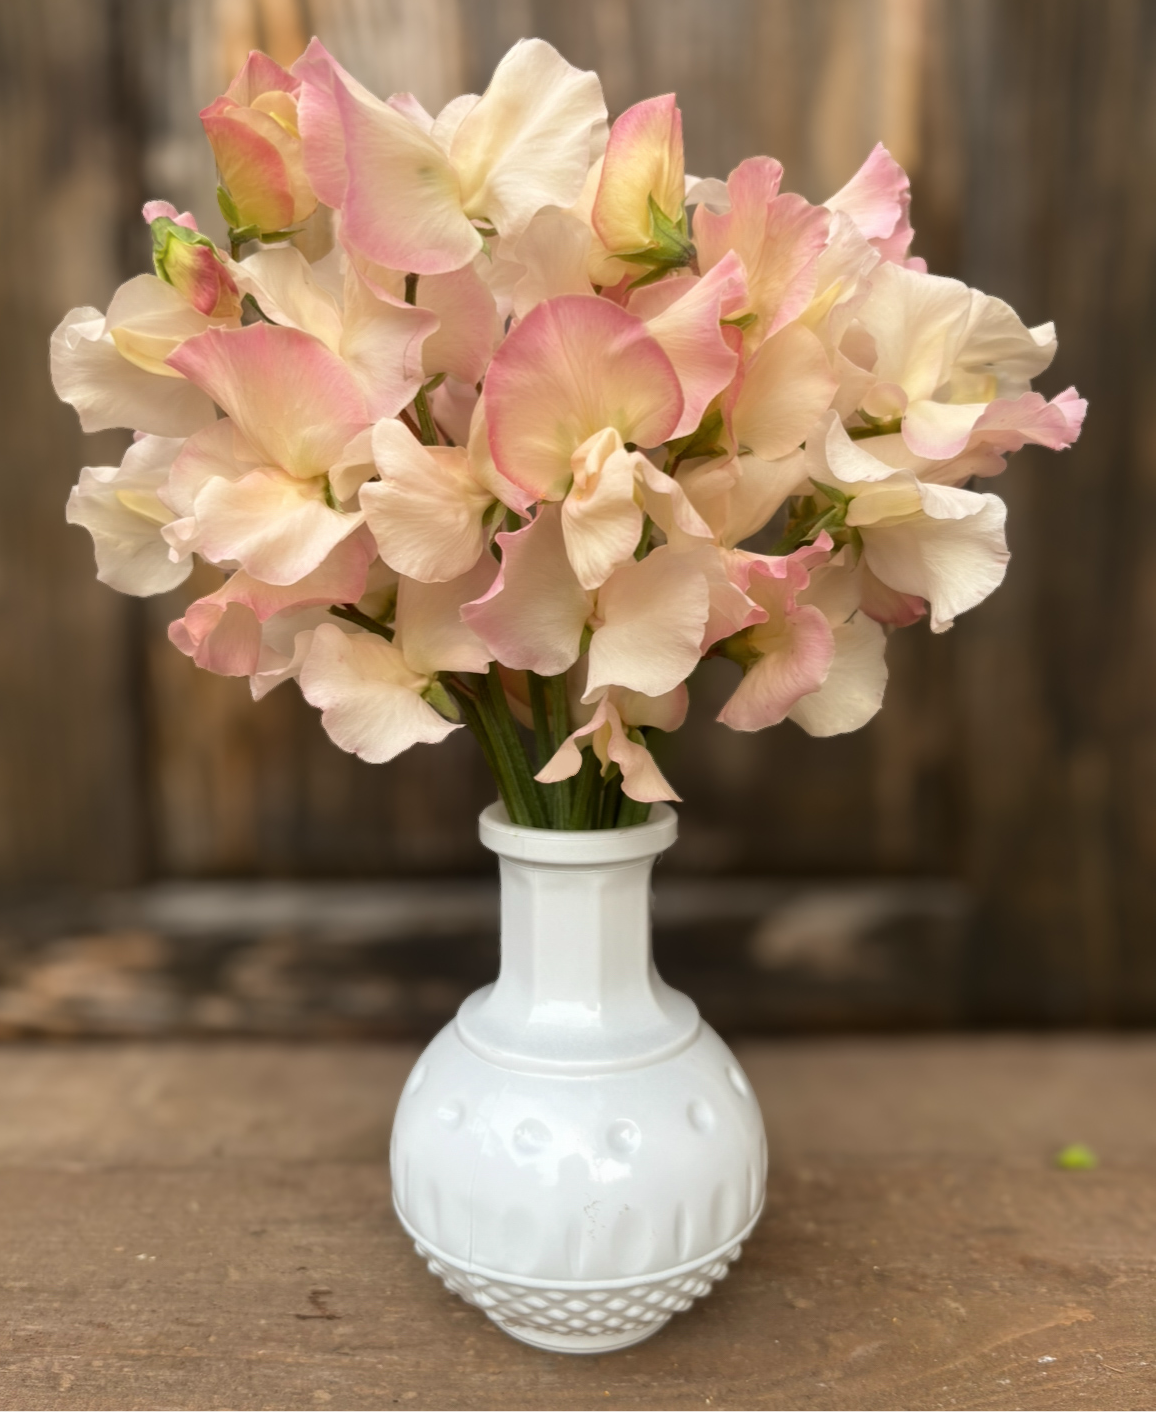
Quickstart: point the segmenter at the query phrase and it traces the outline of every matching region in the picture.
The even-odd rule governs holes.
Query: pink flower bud
[[[227,92],[199,114],[215,157],[223,185],[219,195],[223,212],[233,230],[250,232],[253,236],[285,231],[305,220],[317,206],[317,199],[305,174],[297,115],[297,96],[301,82],[266,56],[254,50]]]

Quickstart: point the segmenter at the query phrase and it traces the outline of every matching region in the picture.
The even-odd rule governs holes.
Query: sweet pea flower
[[[257,672],[263,644],[263,625],[276,615],[298,614],[302,609],[358,602],[365,589],[368,569],[375,553],[372,538],[363,530],[337,545],[322,564],[292,585],[265,584],[242,569],[232,574],[221,588],[191,604],[181,619],[174,621],[167,632],[172,643],[199,666],[221,675],[251,677]]]
[[[298,119],[299,80],[261,52],[253,51],[227,91],[199,114],[222,178],[223,190],[219,197],[223,211],[236,239],[279,233],[303,222],[315,209],[318,201],[306,175]]]
[[[255,669],[249,678],[252,697],[258,701],[285,681],[298,679],[312,643],[314,629],[324,624],[336,626],[350,635],[363,630],[344,617],[336,616],[330,611],[331,605],[281,610],[261,623],[261,640]],[[360,612],[383,625],[394,618],[399,586],[399,577],[378,559],[369,566],[362,595],[354,605]]]
[[[680,438],[695,432],[713,399],[731,384],[739,366],[740,335],[734,328],[724,331],[723,321],[747,304],[747,282],[742,262],[736,252],[730,252],[705,275],[669,279],[637,290],[627,304],[628,312],[644,321],[646,332],[666,353],[676,371],[683,394],[683,412],[669,437]]]
[[[174,364],[223,408],[229,416],[191,438],[175,462],[167,497],[180,518],[165,528],[166,537],[178,557],[195,550],[214,563],[236,563],[257,579],[275,585],[291,585],[318,567],[334,548],[364,522],[361,510],[340,508],[372,472],[366,399],[346,364],[317,340],[297,330],[261,323],[234,331],[211,330],[184,345],[173,355]]]
[[[888,674],[885,659],[886,636],[882,628],[862,600],[864,575],[853,562],[850,548],[845,547],[827,561],[810,567],[808,586],[797,595],[797,605],[816,608],[824,615],[832,632],[833,656],[820,688],[801,697],[789,710],[789,718],[814,737],[826,737],[859,729],[881,709]]]
[[[357,382],[371,418],[393,417],[413,400],[427,375],[423,350],[440,325],[437,315],[428,309],[415,307],[375,286],[349,261],[342,262],[338,250],[314,267],[292,246],[259,251],[233,266],[239,289],[253,296],[266,318],[278,325],[306,332],[343,360]]]
[[[705,273],[733,250],[742,258],[749,289],[748,312],[754,316],[745,332],[745,340],[754,347],[802,314],[815,292],[818,260],[827,242],[832,215],[823,207],[813,207],[799,195],[779,193],[783,172],[781,164],[769,158],[749,158],[730,174],[727,184],[730,208],[722,214],[704,202],[696,206],[693,229],[700,270]]]
[[[612,126],[603,157],[588,174],[586,189],[577,209],[585,213],[589,201],[589,223],[596,237],[589,258],[589,267],[597,284],[614,284],[624,269],[647,279],[662,271],[687,266],[696,254],[688,234],[684,200],[685,190],[682,121],[673,93],[645,100],[624,112]]]
[[[883,145],[878,142],[863,165],[841,189],[824,203],[828,210],[843,213],[850,217],[864,237],[885,261],[906,263],[914,233],[909,220],[910,188],[908,176]],[[915,268],[925,268],[921,260]]]
[[[407,94],[383,103],[350,77],[315,38],[293,69],[302,82],[300,114],[306,169],[321,200],[342,211],[342,238],[349,248],[386,267],[426,275],[448,273],[469,264],[484,247],[488,230],[505,240],[517,238],[542,206],[569,207],[580,194],[592,160],[606,143],[606,111],[597,75],[572,68],[549,44],[537,39],[519,41],[500,62],[484,95],[456,99],[433,121]]]
[[[182,439],[142,435],[128,449],[119,467],[85,467],[70,495],[66,512],[67,523],[83,525],[93,537],[98,579],[118,591],[136,596],[149,596],[168,591],[183,582],[191,572],[191,561],[173,563],[160,529],[174,518],[172,511],[158,498],[158,491],[166,485],[174,459],[183,445]]]
[[[760,531],[791,496],[810,493],[811,487],[807,475],[805,453],[798,449],[774,461],[765,461],[750,453],[680,467],[676,479],[694,510],[709,528],[713,543],[725,549],[732,549]]]
[[[144,274],[127,281],[115,292],[106,315],[91,306],[71,309],[52,334],[50,352],[52,382],[59,398],[76,409],[85,432],[124,427],[164,437],[186,437],[212,422],[216,415],[211,397],[184,377],[167,359],[185,342],[211,328],[236,325],[237,318],[217,319],[195,309],[178,289],[157,276]]]
[[[735,730],[758,730],[790,718],[813,736],[829,736],[859,729],[881,708],[887,678],[884,629],[861,609],[859,580],[846,548],[829,559],[830,538],[824,534],[814,543],[781,558],[738,553],[732,557],[732,571],[747,593],[764,611],[764,619],[723,644],[723,653],[743,666],[744,678],[717,718]]]
[[[864,562],[874,577],[893,592],[928,602],[932,632],[941,632],[952,626],[956,615],[982,602],[1003,580],[1009,555],[1003,534],[1007,507],[998,497],[919,479],[912,470],[895,470],[853,442],[833,414],[821,434],[809,440],[807,453],[812,482],[846,497],[843,525],[862,541]]]
[[[372,763],[385,763],[416,743],[437,743],[459,727],[430,705],[429,697],[444,705],[449,701],[437,678],[440,672],[484,672],[492,657],[460,615],[461,604],[485,592],[498,568],[492,557],[485,553],[469,573],[449,583],[429,585],[403,579],[399,586],[394,640],[368,632],[346,633],[329,624],[315,628],[298,680],[305,699],[322,710],[322,724],[336,745]]]
[[[605,778],[612,763],[621,767],[623,792],[640,803],[679,799],[651,755],[638,728],[648,726],[668,731],[679,728],[686,716],[688,700],[686,687],[681,685],[663,696],[655,698],[613,687],[600,697],[588,720],[571,733],[535,778],[541,783],[557,783],[578,773],[582,763],[582,742],[596,752]]]
[[[833,634],[826,615],[816,606],[799,602],[809,583],[808,566],[832,547],[829,537],[825,537],[784,558],[736,553],[732,568],[744,591],[763,611],[763,621],[748,627],[723,645],[722,652],[743,667],[744,677],[716,719],[736,730],[755,731],[785,720],[802,698],[821,689],[836,653]]]
[[[372,433],[373,459],[380,478],[361,486],[360,503],[384,561],[408,577],[429,583],[457,579],[478,561],[487,541],[486,523],[497,502],[491,490],[479,481],[471,466],[466,447],[423,446],[403,423],[388,419],[377,422]]]
[[[619,686],[651,696],[662,696],[684,680],[698,662],[712,600],[706,575],[690,555],[679,555],[665,547],[617,569],[597,591],[585,590],[567,560],[559,505],[542,505],[533,521],[521,530],[496,536],[503,554],[500,571],[487,595],[463,607],[462,615],[503,665],[552,677],[566,671],[588,650],[589,664],[583,699],[591,702],[610,686]]]
[[[209,318],[230,320],[239,318],[241,311],[237,288],[227,269],[227,261],[211,240],[198,232],[196,222],[191,213],[178,213],[170,203],[152,200],[144,205],[143,214],[152,234],[154,267],[157,275],[178,290],[191,306]]]
[[[992,401],[1016,401],[1029,391],[1029,382],[1050,364],[1057,348],[1052,323],[1028,329],[1005,302],[970,289],[961,283],[883,262],[873,274],[870,293],[859,309],[853,330],[869,335],[875,352],[874,383],[859,406],[868,425],[896,426],[911,451],[928,460],[951,460],[965,450],[980,419]]]

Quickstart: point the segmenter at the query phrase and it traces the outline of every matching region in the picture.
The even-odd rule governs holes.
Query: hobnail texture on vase
[[[553,1288],[518,1285],[461,1269],[415,1241],[415,1250],[448,1289],[485,1312],[500,1328],[520,1340],[540,1346],[575,1352],[594,1352],[635,1343],[658,1331],[674,1314],[689,1309],[694,1300],[707,1295],[741,1253],[741,1243],[691,1268],[666,1276],[660,1275],[629,1287],[573,1285]]]

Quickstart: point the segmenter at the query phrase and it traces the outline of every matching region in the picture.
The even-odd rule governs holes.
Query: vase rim
[[[654,803],[648,822],[622,828],[578,831],[543,829],[511,823],[504,804],[498,800],[482,811],[479,820],[479,836],[484,846],[502,857],[528,862],[562,865],[623,863],[657,855],[671,846],[677,837],[677,816],[670,804]]]

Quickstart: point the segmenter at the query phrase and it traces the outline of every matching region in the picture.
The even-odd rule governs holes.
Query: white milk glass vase
[[[514,826],[499,803],[480,816],[480,839],[499,857],[501,877],[501,967],[497,982],[471,995],[423,1054],[405,1085],[394,1123],[390,1157],[396,1213],[432,1272],[516,1339],[545,1349],[595,1353],[628,1346],[654,1333],[724,1276],[762,1212],[767,1146],[758,1104],[734,1056],[686,997],[661,981],[651,955],[650,882],[654,861],[677,837],[676,815],[668,805],[655,805],[647,824],[579,833]]]

